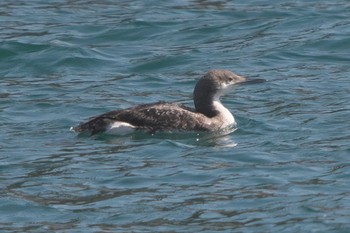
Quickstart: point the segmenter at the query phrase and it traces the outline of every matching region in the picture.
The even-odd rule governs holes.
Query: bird
[[[129,108],[110,111],[93,117],[75,127],[70,128],[75,132],[80,133],[86,133],[93,135],[102,133],[122,135],[129,134],[135,131],[145,131],[153,134],[157,132],[172,131],[208,131],[210,132],[220,130],[230,126],[236,126],[236,122],[234,117],[230,111],[221,103],[220,98],[231,90],[234,85],[244,83],[257,83],[263,81],[260,79],[249,80],[228,70],[222,70],[218,69],[209,71],[197,81],[193,93],[194,108],[182,104],[160,101],[155,103],[143,104]]]

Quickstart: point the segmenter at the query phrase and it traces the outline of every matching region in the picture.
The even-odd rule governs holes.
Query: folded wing
[[[88,121],[74,128],[74,131],[79,132],[88,132],[92,135],[98,133],[104,132],[108,127],[110,125],[117,121],[121,122],[125,122],[132,125],[137,129],[151,132],[171,130],[192,130],[197,131],[210,130],[210,125],[206,124],[207,121],[204,115],[197,113],[192,109],[182,105],[178,104],[162,102],[157,102],[159,103],[140,105],[135,107],[119,110],[112,111],[92,118]]]

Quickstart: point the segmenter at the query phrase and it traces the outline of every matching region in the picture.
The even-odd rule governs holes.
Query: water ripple
[[[0,47],[0,188],[0,228],[2,232],[220,232],[309,232],[313,231],[346,232],[349,228],[349,145],[350,133],[347,121],[349,113],[349,54],[348,41],[350,4],[346,1],[195,1],[117,1],[13,1],[5,0],[0,3],[1,24]],[[101,135],[96,137],[76,136],[68,128],[91,116],[107,111],[160,100],[180,102],[192,106],[191,93],[196,80],[212,67],[230,69],[244,76],[269,80],[263,84],[239,86],[222,100],[234,114],[239,126],[223,134],[137,134],[127,137],[112,137]]]

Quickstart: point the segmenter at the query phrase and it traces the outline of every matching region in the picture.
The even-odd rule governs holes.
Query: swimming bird
[[[231,113],[220,101],[220,97],[227,93],[235,84],[254,82],[261,82],[258,80],[248,80],[244,77],[238,75],[228,70],[209,70],[197,83],[193,92],[194,109],[178,103],[160,102],[140,105],[124,109],[111,111],[91,118],[87,121],[71,129],[78,133],[86,132],[92,135],[100,133],[117,134],[127,134],[137,130],[141,130],[153,133],[160,131],[214,131],[223,129],[229,126],[235,126],[236,124],[234,116]]]

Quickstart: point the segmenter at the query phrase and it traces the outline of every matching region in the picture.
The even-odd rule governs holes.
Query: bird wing
[[[134,107],[121,110],[115,110],[98,116],[91,119],[85,123],[79,125],[78,127],[74,128],[75,131],[80,132],[87,131],[93,134],[99,133],[104,131],[108,125],[116,121],[126,122],[134,126],[139,129],[144,129],[153,132],[160,130],[197,130],[195,131],[210,130],[209,124],[205,124],[205,116],[199,113],[197,113],[192,109],[182,105],[178,104],[162,102],[157,103],[141,105]]]

